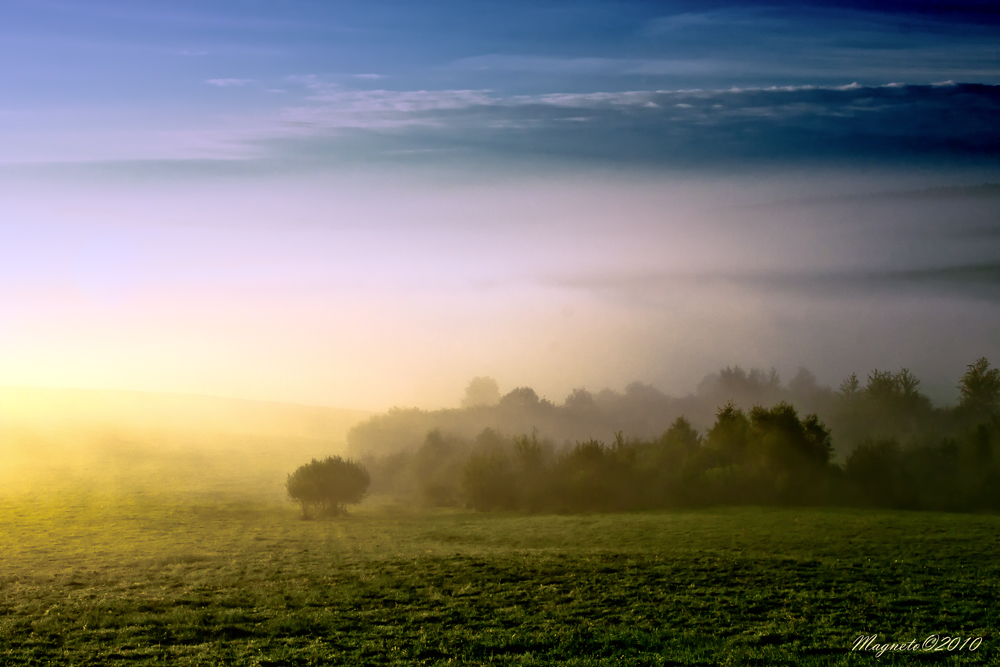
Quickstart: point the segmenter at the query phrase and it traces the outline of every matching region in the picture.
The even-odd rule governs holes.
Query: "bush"
[[[507,456],[502,452],[485,453],[476,451],[470,458],[463,471],[463,490],[468,506],[480,511],[503,510],[514,510],[518,504],[518,481],[515,469]]]
[[[320,461],[314,459],[309,463],[302,466],[287,477],[286,486],[289,497],[301,505],[304,518],[310,518],[310,508],[316,508],[320,515],[333,516],[346,513],[346,505],[359,502],[365,495],[370,483],[369,472],[359,463],[336,456]]]

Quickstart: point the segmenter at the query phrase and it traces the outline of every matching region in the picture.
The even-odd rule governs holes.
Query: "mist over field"
[[[62,498],[94,497],[113,502],[132,497],[211,502],[227,499],[284,501],[284,477],[304,460],[320,455],[343,452],[347,430],[369,414],[364,412],[198,396],[88,390],[5,388],[0,389],[0,458],[0,496],[7,502],[52,502]]]

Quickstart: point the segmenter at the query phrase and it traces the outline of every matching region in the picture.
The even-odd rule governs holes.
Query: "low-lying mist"
[[[308,458],[343,451],[346,431],[368,414],[360,411],[195,396],[126,392],[24,388],[4,388],[0,390],[0,496],[32,496],[45,502],[62,493],[84,494],[95,497],[169,497],[183,499],[242,498],[269,501],[284,499],[284,477]]]
[[[0,495],[44,501],[72,497],[191,501],[248,500],[270,504],[287,501],[284,484],[289,474],[311,459],[344,454],[370,469],[373,493],[410,504],[538,511],[614,510],[727,503],[849,503],[933,509],[989,509],[998,501],[990,480],[1000,479],[1000,373],[984,357],[968,365],[956,382],[961,399],[954,405],[936,406],[924,392],[920,378],[908,368],[848,375],[836,388],[824,385],[804,367],[786,382],[776,370],[728,366],[704,377],[691,392],[678,398],[637,380],[621,390],[576,388],[558,405],[524,385],[502,393],[495,379],[480,376],[469,382],[460,408],[429,410],[395,408],[380,414],[325,408],[202,397],[76,390],[4,389],[0,427]]]

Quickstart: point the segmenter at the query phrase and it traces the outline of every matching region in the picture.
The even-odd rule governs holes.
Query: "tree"
[[[864,389],[864,397],[874,405],[884,410],[896,412],[917,411],[930,409],[930,400],[919,391],[920,380],[916,378],[908,368],[903,368],[897,373],[874,370],[869,374],[867,383]]]
[[[744,405],[763,402],[770,402],[776,399],[781,392],[780,378],[776,370],[772,368],[767,372],[757,368],[752,368],[749,373],[738,365],[720,370],[717,387],[718,397]]]
[[[689,454],[700,446],[701,442],[701,437],[698,432],[684,416],[679,416],[674,421],[670,427],[661,437],[661,442],[669,449]]]
[[[715,424],[707,431],[707,445],[720,454],[724,465],[742,462],[747,449],[750,435],[750,423],[743,411],[736,407],[731,400],[723,407],[718,410]]]
[[[1000,369],[991,369],[989,361],[984,357],[969,365],[959,384],[961,410],[975,419],[985,419],[1000,412]]]
[[[684,416],[678,416],[666,432],[648,446],[640,449],[639,469],[647,476],[649,487],[649,496],[654,504],[674,504],[683,501],[686,490],[685,485],[695,472],[702,439],[698,432]]]
[[[759,452],[771,466],[788,471],[795,471],[801,468],[823,469],[829,464],[832,454],[832,449],[829,431],[813,413],[800,420],[794,407],[782,401],[768,410],[759,405],[751,409],[749,419]]]
[[[321,461],[314,459],[309,463],[299,467],[294,473],[288,475],[286,486],[289,497],[301,505],[304,518],[310,518],[310,508],[316,508],[321,515],[335,516],[346,512],[345,505],[359,502],[365,495],[370,483],[369,473],[360,463],[334,456]]]
[[[497,382],[491,377],[480,376],[472,379],[466,388],[464,397],[461,403],[461,408],[496,405],[500,400],[499,388]]]
[[[596,406],[593,395],[585,389],[581,388],[576,388],[566,399],[563,407],[575,412],[588,412],[594,410]]]
[[[518,500],[516,472],[508,456],[501,450],[491,452],[474,452],[463,469],[463,488],[468,506],[479,511],[510,510],[516,508]]]
[[[504,407],[523,408],[531,408],[539,405],[540,400],[535,391],[529,387],[517,387],[500,399],[499,404]]]
[[[856,373],[852,373],[849,377],[842,382],[837,393],[843,398],[849,400],[856,399],[861,393],[860,381],[859,380]]]
[[[414,454],[412,465],[415,480],[425,502],[432,506],[442,507],[456,505],[459,500],[458,478],[464,457],[462,452],[464,446],[461,440],[444,434],[439,428],[428,432],[422,445]]]

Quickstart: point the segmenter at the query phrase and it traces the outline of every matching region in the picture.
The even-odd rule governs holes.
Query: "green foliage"
[[[618,511],[641,506],[641,497],[636,478],[636,447],[625,441],[622,434],[618,432],[614,446],[608,447],[595,439],[577,444],[560,455],[547,475],[538,478],[547,486],[539,495],[548,499],[550,509],[561,511]]]
[[[991,368],[987,358],[981,358],[973,364],[969,365],[959,384],[960,396],[960,409],[970,418],[974,420],[983,420],[1000,415],[1000,368]]]
[[[920,382],[909,369],[904,368],[897,372],[874,370],[869,374],[863,388],[854,374],[842,383],[836,402],[831,408],[829,421],[833,432],[837,434],[838,448],[844,455],[865,441],[873,439],[894,439],[908,441],[918,438],[933,438],[945,435],[950,427],[941,412],[934,409],[929,399],[919,391]]]
[[[701,444],[701,438],[698,432],[685,417],[679,416],[661,438],[661,444],[667,451],[681,456],[693,453]]]
[[[416,452],[413,459],[413,474],[421,501],[426,505],[439,507],[456,506],[460,503],[459,479],[461,463],[460,458],[465,444],[458,439],[444,434],[436,429],[429,432],[420,448]]]
[[[814,414],[800,420],[795,409],[784,401],[770,408],[756,406],[746,415],[730,403],[720,410],[715,423],[708,433],[707,444],[714,456],[707,457],[704,468],[702,497],[708,502],[729,502],[783,503],[816,502],[826,500],[828,480],[832,470],[828,467],[832,452],[829,432]]]
[[[863,441],[846,460],[845,471],[847,476],[857,487],[868,501],[878,506],[889,507],[896,505],[901,495],[901,485],[902,457],[898,443],[892,439]]]
[[[627,440],[620,431],[610,446],[593,439],[568,447],[554,457],[547,457],[536,436],[514,438],[509,447],[473,452],[464,469],[463,486],[468,506],[477,509],[575,512],[612,511],[654,507],[727,502],[813,502],[823,499],[831,471],[829,433],[813,414],[801,421],[793,407],[783,402],[770,409],[754,408],[749,417],[731,404],[721,409],[703,448],[699,434],[685,418],[678,418],[660,438]]]
[[[905,509],[962,511],[979,510],[1000,510],[1000,438],[997,430],[986,425],[981,425],[957,437],[903,447],[894,439],[869,440],[860,444],[846,460],[845,478],[858,495],[856,502],[867,505]]]
[[[533,473],[542,469],[544,453],[542,444],[537,439],[537,435],[533,433],[532,437],[525,436],[515,437],[514,442],[515,456],[522,471],[526,473]]]
[[[314,460],[300,467],[293,473],[288,475],[286,486],[288,496],[301,505],[303,518],[311,518],[310,509],[316,509],[322,515],[336,515],[345,513],[346,504],[359,503],[365,495],[370,483],[369,472],[360,464],[351,460],[345,460],[338,456],[333,456],[321,461]]]
[[[829,463],[832,453],[829,432],[816,415],[808,415],[805,420],[800,420],[795,409],[789,404],[782,402],[768,410],[757,405],[750,411],[750,424],[761,455],[765,462],[773,468],[786,469],[802,469],[807,468],[822,469]]]
[[[707,432],[707,446],[719,453],[719,460],[722,465],[728,465],[742,462],[746,455],[750,433],[750,423],[743,411],[738,408],[730,401],[718,411],[715,423]]]
[[[468,506],[479,511],[512,510],[517,508],[519,497],[516,473],[510,459],[502,453],[485,453],[477,452],[471,456],[463,471],[463,489]]]

